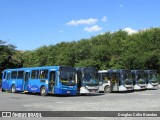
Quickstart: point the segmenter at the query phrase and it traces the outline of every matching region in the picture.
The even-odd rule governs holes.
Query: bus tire
[[[46,96],[47,95],[47,91],[45,86],[41,87],[41,88],[40,92],[41,96]]]
[[[6,92],[5,91],[2,87],[2,92]]]
[[[16,89],[15,85],[12,85],[11,90],[12,93],[16,93]]]
[[[104,93],[111,93],[111,87],[109,86],[105,86],[104,91]]]

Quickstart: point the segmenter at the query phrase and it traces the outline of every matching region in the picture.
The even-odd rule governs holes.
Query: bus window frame
[[[31,72],[30,79],[34,80],[35,79],[40,79],[40,70],[36,69],[37,70],[31,70]],[[33,71],[39,72],[35,74],[33,75],[35,75],[34,78],[32,77]]]
[[[42,69],[40,70],[39,71],[39,79],[48,79],[49,75],[49,70],[47,69]],[[47,75],[46,73],[47,77],[43,78],[41,78],[42,73],[41,72],[43,71],[47,71]]]
[[[3,73],[3,79],[6,79],[7,72],[5,70]]]
[[[11,79],[17,79],[18,72],[17,71],[13,71],[11,72]],[[16,72],[15,76],[13,76],[14,74],[13,73]],[[16,77],[15,77],[16,76]]]
[[[6,77],[7,75],[6,80],[11,80],[11,72],[7,72]]]
[[[17,78],[15,79],[23,79],[24,77],[24,72],[25,74],[24,70],[20,70],[18,71],[17,72]],[[19,72],[23,72],[23,77],[20,78],[19,76]]]

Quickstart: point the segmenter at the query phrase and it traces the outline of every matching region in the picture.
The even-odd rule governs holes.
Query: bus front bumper
[[[80,90],[80,94],[84,94],[93,93],[98,93],[99,92],[98,89],[100,88],[96,87],[81,87]]]
[[[135,85],[134,86],[134,90],[141,90],[141,87],[137,84]]]
[[[159,89],[158,83],[153,83],[151,84],[150,82],[148,85],[147,83],[147,87],[146,85],[147,89]]]

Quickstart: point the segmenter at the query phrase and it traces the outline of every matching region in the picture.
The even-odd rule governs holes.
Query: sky
[[[159,15],[160,7],[160,0],[0,0],[0,40],[4,40],[9,44],[15,45],[17,50],[34,50],[44,45],[56,45],[57,43],[64,42],[77,41],[84,38],[89,38],[109,31],[112,32],[122,29],[127,31],[131,34],[135,33],[139,30],[146,29],[152,27],[160,27],[160,13]]]

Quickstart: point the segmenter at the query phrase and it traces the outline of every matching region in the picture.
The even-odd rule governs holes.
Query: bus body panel
[[[10,83],[11,85],[10,75],[11,71],[3,71],[6,72],[6,77],[2,79],[2,89],[6,90],[10,90]]]
[[[19,79],[17,80],[12,80],[11,83],[12,85],[9,86],[15,85],[16,89],[16,91],[23,91],[23,79]],[[10,89],[11,91],[11,86]]]

